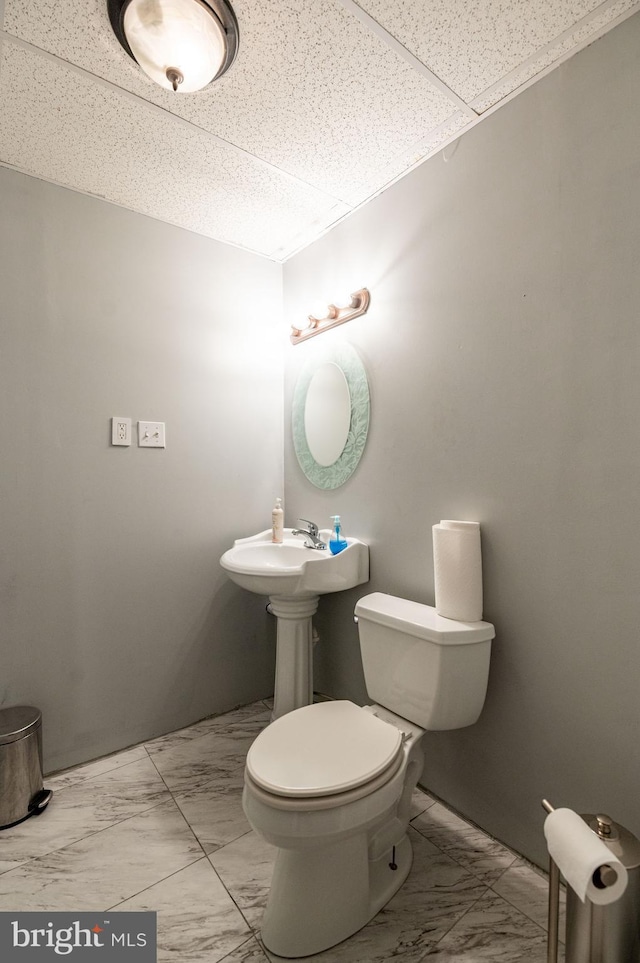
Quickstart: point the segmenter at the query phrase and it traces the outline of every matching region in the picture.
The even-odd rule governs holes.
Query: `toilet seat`
[[[279,718],[260,734],[251,746],[247,757],[246,772],[253,785],[272,796],[284,797],[289,800],[318,800],[312,808],[334,808],[327,798],[323,802],[318,797],[340,796],[340,801],[344,801],[344,793],[358,798],[390,779],[400,765],[403,734],[398,728],[347,700],[338,700],[303,707]]]
[[[289,797],[269,792],[260,787],[245,770],[245,786],[252,794],[256,798],[273,809],[300,814],[331,810],[354,803],[366,797],[371,797],[376,790],[387,785],[401,768],[403,761],[402,752],[390,767],[372,780],[352,789],[340,793],[311,797]]]

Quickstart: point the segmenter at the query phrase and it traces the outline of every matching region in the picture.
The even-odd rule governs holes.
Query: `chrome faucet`
[[[317,525],[312,521],[301,518],[298,520],[307,524],[309,529],[296,529],[292,530],[292,535],[301,535],[305,536],[305,547],[312,549],[321,550],[326,549],[326,544],[320,539],[318,534],[319,530]]]

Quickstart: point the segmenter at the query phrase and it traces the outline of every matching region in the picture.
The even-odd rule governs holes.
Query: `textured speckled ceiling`
[[[207,90],[191,95],[172,95],[153,84],[125,54],[112,33],[104,0],[0,0],[0,163],[75,190],[93,194],[130,209],[279,260],[287,257],[426,157],[456,138],[494,107],[640,8],[640,0],[334,0],[233,0],[240,30],[240,52],[231,70]]]

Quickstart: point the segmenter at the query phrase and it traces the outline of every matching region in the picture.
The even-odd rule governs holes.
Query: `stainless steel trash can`
[[[567,886],[565,963],[640,963],[640,841],[631,833],[605,815],[583,814],[582,818],[627,869],[628,885],[620,899],[608,905],[595,905],[587,899],[583,904],[571,887]]]
[[[42,715],[39,709],[32,706],[14,706],[0,709],[0,829],[4,829],[42,811],[50,800],[52,793],[43,787],[42,742]]]

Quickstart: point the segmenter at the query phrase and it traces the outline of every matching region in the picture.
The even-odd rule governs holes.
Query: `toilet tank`
[[[426,730],[440,730],[460,728],[474,724],[480,715],[486,696],[491,646],[495,633],[493,625],[486,622],[460,622],[439,616],[433,607],[381,593],[373,593],[359,600],[355,607],[367,692],[373,701]]]

